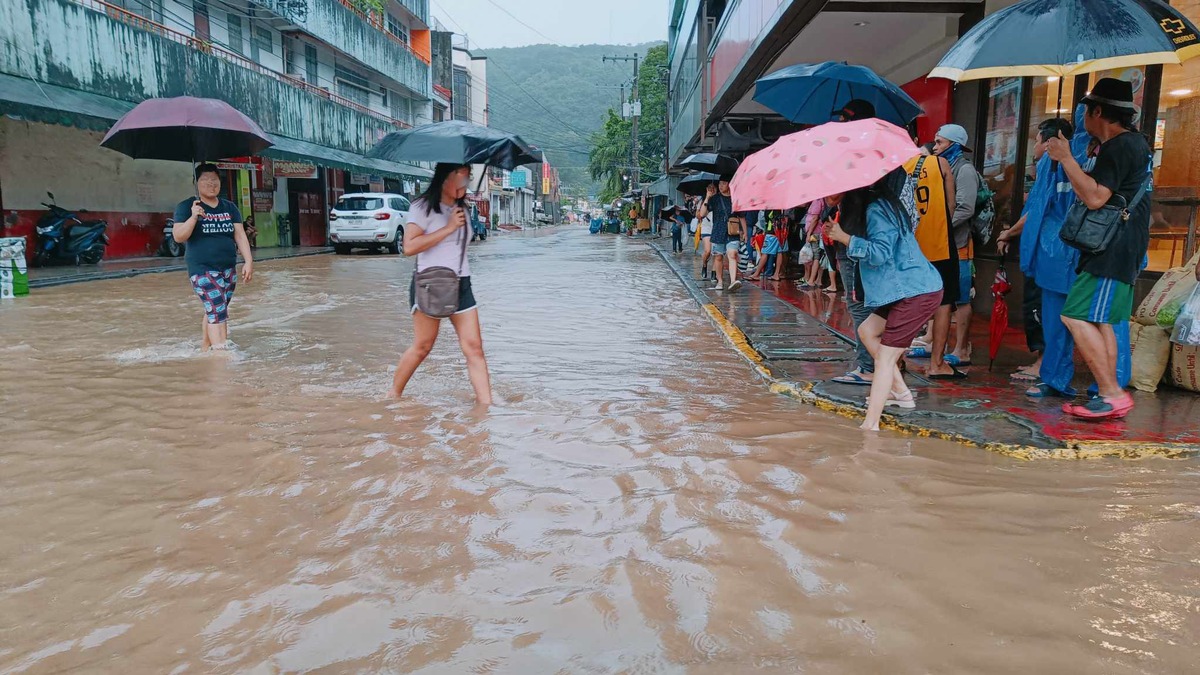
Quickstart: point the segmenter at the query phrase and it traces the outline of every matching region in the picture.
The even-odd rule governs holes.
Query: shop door
[[[326,242],[326,225],[320,195],[311,193],[300,193],[298,197],[299,225],[299,245],[304,246],[324,246]]]

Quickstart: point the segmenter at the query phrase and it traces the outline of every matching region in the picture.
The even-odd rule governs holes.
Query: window
[[[1200,61],[1193,59],[1181,65],[1166,65],[1162,67],[1162,79],[1158,118],[1151,124],[1138,123],[1154,138],[1154,200],[1151,219],[1150,270],[1159,271],[1182,265],[1192,256],[1198,238],[1196,222],[1200,215],[1193,215],[1200,207],[1200,143]],[[1200,20],[1200,0],[1173,0],[1170,4],[1194,22]]]
[[[305,51],[306,80],[310,84],[315,86],[318,82],[318,60],[317,51],[314,46],[305,44]]]
[[[1018,215],[1013,213],[1017,181],[1019,140],[1018,134],[1023,133],[1018,122],[1021,110],[1022,79],[1018,77],[992,79],[989,95],[986,135],[984,139],[972,139],[976,154],[982,153],[982,175],[995,194],[994,200],[997,212],[996,225],[1015,223]]]
[[[227,16],[228,41],[227,42],[229,49],[241,55],[245,55],[245,48],[243,40],[243,30],[241,17],[230,12]]]
[[[1034,157],[1035,147],[1037,142],[1038,126],[1046,120],[1060,117],[1074,123],[1072,105],[1074,99],[1074,76],[1062,79],[1055,77],[1039,77],[1033,79],[1033,85],[1031,90],[1032,102],[1028,131],[1029,137],[1024,163],[1026,179],[1024,187],[1026,194],[1032,188],[1037,163]],[[1061,97],[1061,108],[1059,104],[1059,84],[1062,84]]]
[[[406,45],[410,44],[410,36],[409,29],[395,17],[389,14],[387,17],[387,31],[397,38]]]
[[[354,86],[339,80],[337,83],[337,91],[338,95],[359,105],[366,107],[370,107],[370,91]]]
[[[274,45],[272,33],[266,28],[260,27],[256,27],[254,31],[254,38],[260,51],[268,54],[272,54]]]
[[[398,197],[390,199],[390,208],[397,211],[408,211],[410,208],[410,204],[407,199]]]
[[[408,123],[412,123],[412,111],[411,100],[393,92],[390,101],[390,112],[392,118]]]
[[[454,70],[454,83],[452,105],[453,119],[463,121],[472,121],[471,89],[472,85],[471,74],[467,69],[456,66]]]
[[[342,211],[373,211],[383,208],[384,202],[382,198],[359,197],[343,197],[336,203],[335,210]]]

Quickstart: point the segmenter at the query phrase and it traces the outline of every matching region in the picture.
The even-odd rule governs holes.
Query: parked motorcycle
[[[184,255],[186,251],[186,244],[175,240],[173,236],[173,227],[176,222],[172,219],[168,219],[163,230],[164,238],[162,243],[159,248],[158,255],[165,257],[180,257]]]
[[[48,192],[50,203],[42,203],[49,211],[40,218],[35,228],[36,240],[33,262],[35,266],[42,267],[57,264],[97,264],[103,257],[109,240],[106,233],[107,223],[102,220],[83,221],[77,214],[56,205],[54,195]],[[81,209],[78,213],[87,213]]]

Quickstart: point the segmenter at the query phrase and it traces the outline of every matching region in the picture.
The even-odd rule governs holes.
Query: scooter
[[[173,219],[168,219],[163,230],[164,237],[163,241],[158,250],[158,255],[165,257],[180,257],[184,255],[186,251],[186,244],[175,240],[173,236],[173,229],[175,222]]]
[[[35,229],[36,241],[33,261],[35,266],[42,267],[57,264],[97,264],[103,257],[109,240],[106,234],[107,224],[104,220],[83,221],[76,214],[56,205],[54,195],[47,191],[51,203],[42,203],[49,211],[39,219]],[[87,213],[84,209],[78,213]]]

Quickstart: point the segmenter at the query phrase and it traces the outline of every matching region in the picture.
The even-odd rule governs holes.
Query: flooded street
[[[257,673],[310,671],[376,673],[1186,673],[1200,661],[1200,465],[1193,461],[1022,462],[946,442],[857,431],[857,423],[768,392],[645,243],[564,230],[500,236],[472,248],[473,278],[498,405],[476,412],[460,351],[449,325],[401,402],[383,400],[396,359],[411,339],[411,321],[403,311],[411,265],[399,256],[320,256],[264,263],[231,305],[233,354],[199,355],[199,306],[182,272],[58,287],[0,307],[0,403],[4,418],[0,472],[0,672]]]

